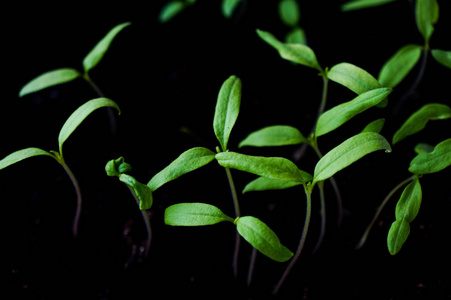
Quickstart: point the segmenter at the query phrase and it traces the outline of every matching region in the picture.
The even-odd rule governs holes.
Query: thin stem
[[[320,193],[320,199],[321,213],[320,211],[321,217],[321,221],[320,234],[317,242],[314,248],[313,252],[316,252],[321,245],[325,234],[326,222],[326,214],[325,203],[324,186],[324,182],[320,182],[318,186]]]
[[[147,232],[147,238],[144,255],[147,257],[150,247],[151,244],[152,234],[149,216],[148,216],[146,211],[145,210],[141,210],[141,212],[143,219],[144,220]],[[126,185],[133,196],[139,208],[139,203],[140,203],[139,199],[134,191],[130,186]]]
[[[287,267],[281,278],[277,284],[273,291],[273,294],[277,294],[278,291],[292,268],[298,259],[301,253],[304,246],[309,226],[311,214],[311,193],[312,191],[311,186],[305,187],[307,201],[306,199],[306,214],[305,218],[304,225],[300,241],[296,252],[294,256]]]
[[[63,158],[59,156],[58,155],[57,160],[62,166],[68,175],[72,182],[76,192],[77,198],[77,202],[74,220],[72,229],[74,237],[76,237],[78,232],[78,226],[81,213],[82,198],[80,189],[79,184],[76,178],[71,170],[65,162]]]
[[[377,210],[376,213],[371,222],[366,229],[359,242],[356,246],[356,249],[360,249],[364,244],[365,243],[371,229],[384,207],[395,193],[400,189],[411,181],[416,177],[414,176],[410,176],[410,177],[406,179],[400,183],[393,189],[390,192],[385,198]]]
[[[232,195],[234,205],[235,213],[235,217],[237,218],[241,216],[239,205],[238,197],[233,179],[231,173],[230,169],[226,167],[227,168],[225,168],[230,188]],[[238,271],[238,255],[240,246],[240,242],[241,238],[238,232],[238,230],[236,233],[235,246],[232,264],[234,275],[236,278]]]
[[[249,266],[247,281],[247,286],[250,286],[252,280],[253,274],[253,272],[257,255],[257,251],[256,248],[253,247],[252,250],[251,258]]]

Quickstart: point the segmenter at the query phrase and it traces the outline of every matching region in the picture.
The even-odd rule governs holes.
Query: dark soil
[[[211,164],[164,186],[154,194],[154,205],[149,212],[153,234],[152,244],[147,258],[143,253],[146,233],[139,209],[125,186],[116,179],[107,177],[103,169],[108,160],[122,156],[133,166],[132,175],[144,183],[184,151],[195,146],[216,147],[212,124],[215,103],[221,83],[233,73],[242,79],[243,87],[242,107],[230,143],[231,151],[249,132],[269,125],[282,124],[295,126],[307,135],[311,127],[321,95],[322,83],[315,71],[280,59],[277,52],[258,38],[254,29],[268,30],[280,38],[289,30],[278,19],[276,2],[247,1],[246,11],[231,20],[222,18],[218,1],[200,1],[168,24],[158,24],[157,17],[163,1],[98,8],[80,4],[54,7],[12,5],[2,19],[3,83],[0,157],[29,146],[56,151],[58,133],[65,120],[78,106],[97,96],[81,79],[20,98],[16,95],[25,82],[46,71],[63,67],[81,68],[81,60],[107,31],[121,22],[131,21],[132,25],[120,33],[102,62],[92,71],[91,76],[107,96],[119,104],[123,113],[115,121],[118,129],[112,133],[106,110],[95,111],[64,144],[65,159],[79,180],[83,197],[83,205],[78,237],[74,238],[71,231],[76,198],[72,184],[61,167],[46,156],[21,162],[0,172],[0,193],[4,216],[2,265],[6,274],[4,294],[11,299],[168,299],[195,297],[201,299],[451,299],[449,224],[448,217],[451,207],[450,170],[422,177],[423,202],[407,242],[399,254],[391,257],[386,247],[386,235],[394,218],[395,198],[386,206],[362,249],[356,251],[355,246],[379,205],[392,188],[409,176],[407,168],[414,155],[413,147],[418,141],[434,144],[449,137],[449,121],[432,122],[424,132],[402,143],[389,154],[381,152],[372,154],[339,173],[336,178],[343,196],[344,211],[342,225],[337,224],[337,205],[331,187],[327,185],[327,232],[321,248],[313,252],[319,233],[320,222],[318,194],[314,193],[312,221],[305,250],[276,297],[270,293],[286,266],[258,254],[251,286],[245,285],[251,248],[242,240],[238,278],[233,277],[231,265],[235,234],[233,226],[226,224],[197,228],[177,228],[164,225],[163,216],[165,207],[179,202],[202,202],[216,205],[227,214],[233,215],[233,206],[224,170],[216,164]],[[382,64],[404,44],[423,43],[415,25],[412,1],[399,1],[383,6],[356,12],[339,12],[340,1],[301,1],[301,25],[322,66],[331,66],[340,62],[350,62],[377,76]],[[391,94],[387,108],[370,110],[335,132],[320,138],[321,148],[326,152],[377,118],[386,118],[386,125],[381,133],[389,139],[406,118],[425,103],[438,102],[450,105],[449,86],[451,71],[430,59],[421,83],[402,105],[396,105],[415,80],[417,69]],[[242,214],[258,217],[270,226],[289,249],[296,250],[304,222],[305,198],[302,188],[240,195]],[[434,47],[451,51],[449,35],[451,4],[440,0],[441,16],[430,44]],[[328,107],[352,99],[353,95],[342,87],[330,83]],[[241,149],[248,154],[291,157],[297,147],[272,149]],[[314,153],[307,152],[298,164],[300,168],[311,172],[316,161]],[[232,172],[239,191],[254,177],[248,174]],[[196,136],[187,135],[180,128],[189,128]]]

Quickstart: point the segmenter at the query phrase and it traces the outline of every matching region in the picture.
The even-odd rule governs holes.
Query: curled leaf
[[[234,220],[226,215],[218,208],[212,205],[201,203],[180,203],[168,207],[165,211],[164,217],[164,221],[166,225],[177,226],[198,226],[213,225],[225,221],[234,222]]]
[[[442,170],[451,165],[451,139],[447,139],[437,144],[432,152],[422,152],[417,155],[411,162],[409,167],[409,171],[414,174],[425,174],[434,173]]]
[[[260,220],[254,217],[247,216],[236,219],[236,223],[237,229],[240,235],[253,246],[253,247],[266,256],[276,261],[280,262],[284,262],[290,259],[294,254],[287,248],[281,244],[279,239],[275,233],[264,223]]]
[[[29,82],[24,86],[22,88],[19,93],[19,97],[35,92],[36,92],[49,87],[61,84],[71,81],[81,76],[81,74],[77,70],[70,68],[62,68],[50,71],[49,71],[40,75]]]
[[[150,209],[153,203],[153,197],[151,189],[146,185],[143,184],[139,182],[133,177],[129,175],[125,174],[121,174],[120,176],[119,174],[119,180],[124,183],[128,185],[133,191],[139,200],[139,206],[141,210],[143,210]]]
[[[271,126],[265,127],[250,134],[246,138],[240,142],[239,147],[248,146],[260,147],[267,146],[276,146],[291,145],[303,143],[307,143],[308,141],[301,133],[299,130],[291,126],[280,125]]]
[[[381,87],[380,83],[370,74],[368,72],[361,68],[349,63],[341,63],[332,67],[327,73],[327,77],[331,80],[341,84],[359,95],[368,91],[379,88]]]

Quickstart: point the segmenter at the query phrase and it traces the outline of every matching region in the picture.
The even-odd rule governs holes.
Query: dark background
[[[133,166],[132,175],[144,183],[184,151],[195,146],[216,147],[212,125],[215,103],[220,86],[232,73],[241,78],[243,84],[241,112],[229,143],[231,151],[248,133],[265,126],[280,124],[296,126],[305,134],[311,130],[321,95],[322,81],[314,70],[282,60],[275,50],[258,38],[255,29],[268,30],[281,39],[289,29],[279,20],[276,1],[251,1],[229,21],[220,14],[220,1],[200,1],[167,24],[158,24],[158,14],[165,1],[100,5],[76,3],[71,5],[15,4],[4,10],[1,25],[3,78],[0,158],[16,150],[32,146],[56,151],[59,129],[75,108],[98,96],[81,79],[21,98],[17,96],[22,85],[43,72],[63,67],[81,68],[82,59],[103,36],[118,23],[133,22],[117,36],[104,59],[90,74],[106,95],[121,106],[122,114],[117,119],[117,132],[112,136],[105,109],[100,109],[87,118],[64,145],[64,157],[80,182],[83,199],[79,236],[74,240],[71,230],[76,198],[72,184],[62,168],[48,157],[38,157],[23,161],[0,172],[0,198],[3,204],[2,261],[6,275],[4,294],[14,299],[141,299],[171,297],[266,299],[286,266],[259,255],[252,285],[246,288],[245,280],[251,247],[242,241],[238,279],[232,278],[231,263],[235,233],[230,223],[198,228],[176,228],[163,225],[163,215],[165,207],[178,202],[203,202],[215,205],[233,217],[233,206],[224,170],[214,163],[164,186],[154,194],[154,207],[149,211],[154,236],[148,258],[139,253],[146,234],[139,210],[125,186],[116,179],[107,177],[103,169],[108,160],[122,156]],[[327,231],[322,247],[312,254],[320,224],[318,195],[314,194],[311,227],[303,254],[280,291],[279,299],[449,299],[451,295],[449,269],[449,213],[450,209],[449,170],[422,178],[423,202],[419,215],[412,224],[410,237],[398,255],[391,257],[386,248],[386,235],[394,217],[397,194],[383,211],[362,250],[353,249],[380,203],[393,187],[409,176],[407,170],[416,142],[437,143],[449,137],[449,121],[439,121],[428,125],[425,131],[397,145],[390,154],[375,152],[336,175],[342,193],[345,211],[342,225],[338,227],[334,194],[327,184]],[[399,1],[376,8],[344,13],[339,10],[340,1],[300,1],[302,26],[322,68],[345,61],[360,66],[376,77],[383,63],[397,50],[408,43],[422,44],[422,38],[416,28],[412,1]],[[422,81],[412,95],[395,111],[397,102],[414,82],[418,67],[392,92],[388,107],[371,109],[318,141],[324,153],[359,131],[369,122],[377,118],[386,117],[386,125],[381,133],[389,140],[405,119],[424,104],[434,102],[448,104],[451,71],[429,58]],[[276,232],[284,245],[295,251],[303,226],[305,203],[303,190],[295,188],[290,190],[247,194],[240,197],[242,214],[260,218]],[[431,41],[431,48],[450,50],[450,1],[439,1],[441,15]],[[353,98],[352,93],[332,82],[329,86],[328,108]],[[296,147],[273,149],[241,149],[248,154],[291,157]],[[308,152],[298,164],[301,169],[312,172],[316,161],[314,153]],[[239,191],[254,177],[248,174],[232,172]],[[181,128],[189,128],[197,137],[182,133]]]

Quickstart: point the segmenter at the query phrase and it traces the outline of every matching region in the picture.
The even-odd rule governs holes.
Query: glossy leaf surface
[[[320,66],[312,49],[305,45],[301,44],[293,44],[283,43],[274,37],[274,35],[268,32],[260,30],[256,30],[259,37],[278,51],[281,57],[292,62],[300,64],[323,72]]]
[[[139,182],[133,177],[129,175],[125,174],[121,174],[120,176],[119,174],[119,180],[124,183],[128,185],[132,189],[139,200],[139,206],[141,210],[143,210],[150,209],[153,203],[153,197],[151,189],[146,185],[143,184]]]
[[[165,211],[164,217],[164,221],[166,225],[177,226],[198,226],[213,225],[225,221],[234,222],[234,220],[226,215],[218,208],[212,205],[201,203],[180,203],[168,207]]]
[[[423,152],[418,154],[411,162],[409,167],[409,171],[414,174],[425,174],[434,173],[442,170],[451,165],[451,139],[446,139],[448,140],[443,141],[436,145],[436,146],[432,152]]]
[[[381,5],[391,2],[396,1],[394,0],[353,0],[355,1],[350,1],[342,5],[341,8],[342,11],[349,11],[362,9]]]
[[[431,120],[440,120],[447,119],[451,118],[451,108],[445,105],[436,103],[433,103],[425,105],[410,116],[395,133],[393,137],[392,143],[395,144],[409,136],[414,134],[420,131],[425,128],[426,124]]]
[[[282,245],[276,234],[264,223],[255,217],[247,216],[236,219],[236,223],[237,229],[240,235],[256,249],[267,257],[279,262],[284,262],[290,259],[294,255],[289,249]]]
[[[230,76],[223,84],[220,89],[217,101],[213,123],[214,131],[223,151],[226,151],[231,131],[238,117],[241,100],[241,90],[242,86],[241,81],[237,76]]]
[[[327,77],[331,80],[343,85],[359,95],[368,91],[382,87],[377,80],[370,74],[366,71],[361,68],[349,63],[341,63],[332,67],[327,73]]]
[[[82,123],[84,119],[88,116],[94,111],[100,108],[105,107],[112,107],[118,110],[120,115],[120,110],[117,104],[113,101],[107,98],[97,98],[89,101],[84,104],[74,111],[71,115],[66,121],[60,131],[58,139],[59,145],[59,152],[62,156],[62,148],[63,144],[76,128]]]
[[[391,88],[378,88],[364,93],[349,101],[336,106],[325,112],[319,117],[316,128],[315,135],[318,137],[334,130],[342,125],[357,115],[371,107],[375,106],[383,101],[391,92]]]
[[[32,147],[28,148],[16,151],[8,155],[0,161],[0,170],[5,168],[20,161],[31,157],[40,156],[44,155],[45,156],[49,156],[55,158],[51,153],[38,148]]]
[[[216,154],[216,159],[221,166],[251,173],[260,176],[270,178],[304,183],[305,182],[301,172],[294,163],[287,159],[279,157],[266,157],[246,155],[234,152],[223,152]]]
[[[435,60],[441,64],[449,68],[451,68],[451,51],[447,51],[435,49],[434,49],[430,51]]]
[[[416,18],[417,26],[420,32],[428,45],[429,40],[434,30],[434,24],[438,21],[439,15],[439,7],[436,0],[416,0]]]
[[[364,132],[366,133],[361,133],[354,136],[345,141],[330,151],[319,160],[315,168],[313,178],[313,183],[326,180],[339,171],[350,165],[368,154],[378,150],[384,150],[387,152],[391,151],[391,147],[384,137],[377,133],[373,132]]]
[[[44,73],[30,81],[24,86],[22,88],[19,93],[19,97],[35,92],[36,92],[49,87],[61,84],[71,81],[81,76],[81,75],[77,70],[69,68],[61,68]]]
[[[264,177],[260,177],[248,183],[243,190],[242,193],[253,191],[277,190],[285,189],[303,184],[299,182],[298,182],[282,180],[278,179],[273,179]]]
[[[109,48],[112,42],[119,32],[132,23],[126,22],[117,25],[107,33],[105,37],[97,43],[95,47],[87,54],[83,61],[83,66],[85,73],[89,72],[92,69],[100,62]]]
[[[299,130],[291,126],[279,125],[275,125],[266,127],[265,127],[250,134],[244,139],[240,142],[239,147],[248,146],[260,147],[267,146],[276,146],[291,145],[304,143],[309,141],[303,136]]]
[[[399,50],[382,66],[378,79],[381,85],[385,87],[391,87],[393,88],[399,84],[409,73],[412,69],[417,63],[421,55],[422,49],[420,46],[411,44],[403,47]]]

